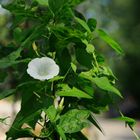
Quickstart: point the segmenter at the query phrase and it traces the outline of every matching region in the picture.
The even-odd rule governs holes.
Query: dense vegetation
[[[20,94],[22,100],[21,107],[11,127],[7,133],[7,139],[15,140],[16,138],[29,137],[36,139],[44,139],[55,140],[59,139],[68,140],[87,139],[81,131],[84,128],[89,127],[93,124],[102,132],[101,128],[94,116],[94,114],[98,114],[109,109],[109,105],[113,105],[117,106],[116,100],[122,97],[121,93],[115,86],[116,77],[106,63],[104,58],[98,50],[98,46],[94,46],[94,42],[97,38],[105,41],[118,55],[123,54],[123,51],[119,45],[105,32],[101,29],[97,27],[97,22],[95,18],[86,19],[75,7],[84,0],[63,0],[59,1],[55,0],[34,0],[30,1],[20,0],[15,0],[10,3],[3,6],[5,9],[9,10],[12,15],[12,24],[10,29],[11,40],[9,44],[1,47],[1,56],[0,65],[1,71],[5,77],[7,71],[14,79],[11,88],[6,90],[3,90],[0,95],[0,100],[14,94]],[[122,113],[120,112],[121,117],[118,119],[125,121],[132,130],[135,123],[134,119],[124,117]],[[42,58],[49,59],[50,65],[46,66],[41,66]],[[55,65],[54,71],[58,71],[59,66],[59,74],[52,74],[48,69],[52,67],[52,65]],[[29,73],[30,65],[33,60],[39,60],[41,64],[31,65],[32,70]],[[36,127],[38,125],[42,126],[39,134],[35,133]],[[39,69],[37,74],[41,74],[38,77],[34,72]],[[40,76],[51,76],[46,78]]]

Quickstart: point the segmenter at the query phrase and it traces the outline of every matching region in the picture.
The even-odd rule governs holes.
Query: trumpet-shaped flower
[[[53,77],[58,75],[59,71],[59,67],[55,62],[54,60],[48,57],[44,57],[40,58],[36,58],[30,61],[28,65],[27,73],[32,77],[35,79],[41,80],[42,81],[47,80],[53,78]]]

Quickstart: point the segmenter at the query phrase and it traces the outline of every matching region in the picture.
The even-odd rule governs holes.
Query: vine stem
[[[140,140],[140,138],[131,126],[131,125],[128,124],[128,126],[136,138],[138,140]],[[118,106],[116,106],[118,111],[119,111],[119,112],[122,118],[123,117],[124,117],[123,113],[121,111]]]
[[[66,78],[68,74],[71,69],[71,65],[64,76],[64,79],[62,81],[63,83]]]
[[[99,72],[99,65],[96,58],[95,53],[94,51],[93,55],[94,61],[95,59],[95,64]]]
[[[133,129],[132,131],[133,133],[137,139],[138,140],[140,140],[140,138]]]

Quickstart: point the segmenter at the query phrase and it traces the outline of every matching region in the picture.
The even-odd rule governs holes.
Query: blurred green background
[[[102,42],[96,39],[96,48],[102,52],[107,58],[106,63],[110,65],[118,79],[118,84],[125,98],[123,102],[119,104],[121,109],[127,116],[138,118],[140,118],[140,47],[140,7],[139,9],[140,4],[140,0],[85,0],[82,4],[77,7],[78,10],[84,14],[86,18],[94,17],[98,22],[98,27],[102,27],[107,32],[121,45],[125,52],[125,56],[118,56],[108,47]],[[8,53],[9,47],[6,47],[11,40],[11,31],[10,33],[11,20],[12,18],[8,12],[8,11],[3,10],[0,5],[0,59]],[[3,88],[3,82],[5,82],[5,76],[1,69],[0,74],[0,88]],[[116,116],[117,114],[112,108],[109,116]],[[3,4],[7,2],[7,0],[0,0],[0,3]],[[102,46],[99,49],[98,46]]]

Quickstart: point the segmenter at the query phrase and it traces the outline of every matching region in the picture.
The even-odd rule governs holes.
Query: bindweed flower
[[[42,81],[47,80],[53,78],[53,77],[58,75],[59,71],[59,67],[55,62],[54,60],[48,57],[44,57],[40,58],[36,58],[30,61],[28,65],[27,73],[32,77],[35,79],[41,80]]]

